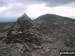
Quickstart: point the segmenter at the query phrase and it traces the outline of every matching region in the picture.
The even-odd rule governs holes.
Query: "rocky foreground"
[[[34,21],[29,18],[25,13],[23,16],[19,17],[17,21],[11,24],[11,26],[9,25],[8,24],[9,28],[8,26],[6,31],[4,31],[0,32],[0,56],[61,56],[60,53],[60,51],[75,51],[75,20],[74,20],[67,18],[61,17],[54,15],[47,15],[41,16],[35,20]]]

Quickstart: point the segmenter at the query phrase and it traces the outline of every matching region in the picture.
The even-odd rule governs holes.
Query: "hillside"
[[[16,22],[8,23],[0,23],[0,30],[1,34],[5,32],[5,35],[3,34],[4,36],[0,36],[1,39],[0,44],[1,42],[0,47],[0,55],[3,56],[61,56],[60,51],[75,51],[75,20],[70,18],[64,17],[58,15],[50,14],[46,14],[41,16],[34,20],[32,20],[25,14],[21,16],[21,18],[20,16]]]
[[[41,34],[47,35],[45,36],[49,36],[47,37],[53,39],[52,42],[59,42],[59,41],[64,43],[65,45],[66,46],[71,48],[75,47],[75,20],[70,18],[60,16],[51,14],[47,14],[43,15],[39,17],[36,19],[35,18],[35,22],[37,22],[37,24],[39,27],[39,31],[43,33]],[[50,41],[49,39],[48,41]],[[47,39],[47,38],[46,37],[46,39]]]

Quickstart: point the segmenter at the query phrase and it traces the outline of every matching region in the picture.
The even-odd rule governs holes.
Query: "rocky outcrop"
[[[35,21],[30,19],[25,13],[24,15],[18,18],[18,19],[12,26],[9,30],[10,31],[6,31],[8,32],[6,36],[5,34],[5,38],[4,35],[1,34],[1,38],[2,36],[0,43],[0,56],[61,56],[60,52],[63,51],[63,52],[66,51],[75,51],[75,20],[69,18],[58,16],[59,15],[48,14],[38,17]]]
[[[5,43],[9,43],[22,42],[28,42],[26,41],[30,42],[33,42],[34,43],[39,42],[40,38],[39,40],[40,37],[39,36],[40,34],[37,30],[31,19],[25,14],[21,17],[19,17],[19,18],[11,28],[9,31],[5,40]],[[37,42],[35,42],[35,41],[36,41]]]
[[[35,49],[35,48],[38,47],[38,45],[40,45],[41,44],[41,37],[40,36],[41,36],[40,32],[37,31],[38,28],[36,27],[36,25],[33,24],[33,21],[25,13],[24,15],[18,18],[18,20],[12,25],[12,27],[9,29],[9,31],[8,31],[7,36],[3,39],[3,41],[2,41],[4,44],[0,45],[4,47],[6,47],[7,51],[5,51],[5,52],[7,52],[9,55],[6,54],[7,56],[16,56],[17,55],[17,56],[22,56],[22,55],[32,55],[30,54],[31,50]],[[2,47],[0,47],[0,50]],[[4,48],[3,49],[5,50]],[[35,46],[37,46],[35,47]],[[4,51],[3,51],[4,52]],[[8,52],[7,51],[8,51]],[[27,54],[26,54],[27,53]],[[3,55],[3,54],[2,55]]]

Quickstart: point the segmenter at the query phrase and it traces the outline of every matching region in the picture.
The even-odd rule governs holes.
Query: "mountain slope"
[[[73,48],[75,47],[75,20],[70,18],[58,16],[59,15],[48,14],[44,14],[46,15],[43,15],[39,17],[36,19],[35,20],[35,21],[39,28],[39,31],[43,33],[41,34],[45,34],[44,35],[48,37],[46,38],[45,36],[45,40],[48,40],[50,42],[54,42],[52,43],[58,42],[62,42],[64,44],[64,48],[66,45],[66,47]],[[53,40],[50,40],[51,39]]]
[[[75,20],[74,20],[70,18],[62,17],[57,15],[49,14],[43,15],[32,21],[25,13],[23,16],[19,17],[17,21],[10,26],[12,27],[7,28],[7,33],[5,37],[4,36],[2,40],[1,38],[0,45],[0,55],[3,56],[17,56],[15,55],[20,56],[61,56],[60,51],[75,51]]]

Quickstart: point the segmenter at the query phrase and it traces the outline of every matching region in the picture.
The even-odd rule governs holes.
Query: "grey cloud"
[[[48,7],[49,6],[51,7],[63,5],[73,2],[75,2],[75,0],[28,0],[31,1],[35,1],[36,3],[41,2],[42,3],[46,3]]]
[[[7,11],[9,12],[16,13],[20,13],[26,11],[26,8],[22,7],[15,7],[17,6],[13,7]]]
[[[37,4],[42,3],[46,3],[47,5],[52,7],[53,5],[53,7],[56,6],[67,4],[73,2],[75,2],[75,0],[19,0],[19,2],[21,2],[29,4]]]
[[[32,4],[43,3],[41,2],[36,0],[32,1],[34,0],[0,0],[0,6],[4,6],[8,4],[9,4],[13,3],[11,4],[16,3],[24,3],[22,4],[28,5]]]
[[[61,5],[68,4],[68,3],[75,2],[75,0],[0,0],[0,6],[3,6],[10,3],[22,3],[26,5],[37,4],[42,3],[46,3],[48,5],[46,6],[51,6],[52,7]]]
[[[73,2],[75,2],[75,0],[19,0],[19,2],[21,2],[29,4],[33,4],[46,3],[47,5],[48,6],[52,7],[56,6],[63,5]]]
[[[51,7],[64,5],[74,2],[75,2],[75,0],[53,0],[55,1],[52,0],[50,4],[50,2],[47,3],[47,6],[51,6]]]

